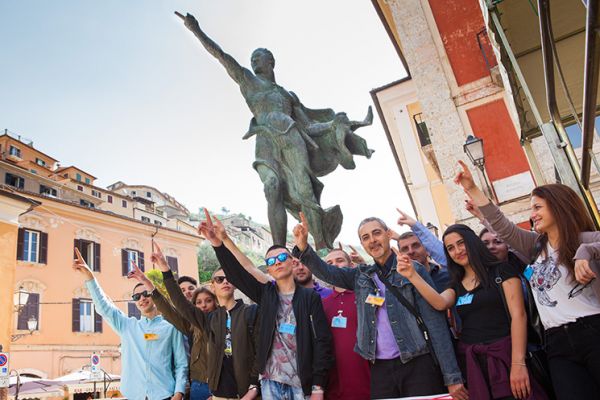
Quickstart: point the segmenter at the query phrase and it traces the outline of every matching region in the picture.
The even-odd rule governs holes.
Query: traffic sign
[[[0,367],[7,365],[8,361],[8,353],[0,353]]]
[[[94,380],[98,380],[102,378],[102,374],[100,364],[100,356],[94,353],[95,354],[92,354],[90,359],[91,361],[91,370],[90,379]]]

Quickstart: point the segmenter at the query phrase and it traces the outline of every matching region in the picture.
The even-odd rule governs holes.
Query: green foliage
[[[170,300],[170,298],[167,291],[163,280],[162,273],[161,271],[157,269],[146,271],[145,274],[147,277],[153,284],[166,298]]]
[[[210,244],[203,244],[198,247],[198,271],[206,271],[211,273],[219,268],[219,263],[212,247]]]

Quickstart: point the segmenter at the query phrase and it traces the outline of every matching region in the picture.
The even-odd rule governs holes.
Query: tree
[[[162,273],[159,269],[153,269],[146,272],[145,273],[146,276],[161,293],[163,296],[170,300],[168,293],[164,284]]]
[[[219,263],[213,249],[211,245],[207,244],[201,244],[198,249],[198,270],[200,282],[204,282],[209,281],[213,272],[220,267]]]

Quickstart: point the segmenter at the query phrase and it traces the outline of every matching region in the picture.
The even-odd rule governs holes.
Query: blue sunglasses
[[[268,267],[272,266],[278,261],[283,263],[284,262],[289,258],[289,254],[285,252],[279,254],[276,256],[270,257],[266,259],[265,260],[266,264]]]

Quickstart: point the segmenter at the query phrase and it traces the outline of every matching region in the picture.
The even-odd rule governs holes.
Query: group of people
[[[449,393],[453,399],[589,399],[600,394],[600,282],[597,278],[600,254],[600,236],[577,194],[562,184],[539,186],[531,194],[531,230],[520,228],[509,220],[476,185],[465,164],[455,180],[467,194],[466,208],[484,225],[479,234],[461,223],[448,227],[439,241],[426,227],[401,211],[398,224],[410,226],[410,231],[399,235],[378,218],[365,218],[358,227],[359,242],[374,262],[368,265],[353,248],[349,254],[340,248],[332,249],[323,260],[308,243],[309,225],[303,214],[293,231],[294,249],[273,245],[264,256],[268,275],[256,267],[231,240],[222,224],[207,213],[198,230],[212,245],[221,267],[213,273],[209,290],[188,277],[175,278],[158,244],[153,243],[152,261],[161,269],[168,298],[134,265],[129,277],[137,281],[132,296],[143,317],[129,319],[105,295],[79,253],[73,267],[83,274],[97,310],[122,338],[122,394],[132,400],[189,399],[340,399],[349,400],[397,398]],[[236,287],[252,301],[251,305],[233,297]],[[314,280],[314,275],[331,288]]]

